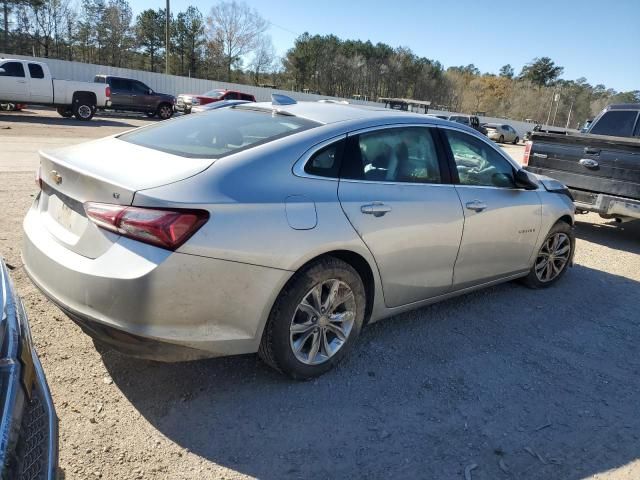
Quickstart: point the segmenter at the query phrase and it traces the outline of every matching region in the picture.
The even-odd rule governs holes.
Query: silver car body
[[[487,144],[518,170],[520,166],[473,129],[429,116],[339,104],[303,102],[274,108],[287,114],[314,120],[321,125],[216,160],[184,158],[124,142],[116,136],[40,155],[43,189],[24,219],[25,240],[23,254],[26,271],[37,286],[76,321],[88,323],[93,336],[104,327],[121,333],[180,347],[177,354],[143,355],[169,360],[256,352],[273,303],[289,279],[307,262],[330,253],[352,263],[363,277],[368,297],[368,321],[372,322],[472,290],[526,275],[547,232],[560,217],[573,224],[573,205],[567,197],[547,191],[541,184],[537,190],[465,186],[450,184],[414,184],[319,177],[305,173],[304,164],[318,150],[335,141],[369,130],[411,126],[464,132]],[[206,209],[211,219],[175,253],[108,232],[89,222],[81,209],[87,200],[155,207],[184,207]],[[375,206],[381,201],[392,210],[386,215],[363,215],[363,206]],[[483,202],[488,208],[478,212],[464,207],[469,202]],[[272,104],[251,104],[253,108],[272,109]],[[219,114],[224,109],[190,117]],[[64,179],[59,185],[50,171]]]
[[[487,137],[492,140],[496,141],[500,141],[508,143],[514,142],[519,139],[517,131],[509,125],[506,124],[488,123],[483,126],[487,129]]]

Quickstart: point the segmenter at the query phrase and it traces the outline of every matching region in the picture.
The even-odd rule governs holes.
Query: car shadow
[[[366,327],[349,357],[332,372],[309,382],[294,382],[267,368],[253,355],[178,364],[165,364],[131,359],[108,350],[101,352],[110,376],[128,399],[155,428],[178,445],[217,464],[260,479],[309,478],[461,478],[469,465],[476,464],[472,479],[521,478],[547,479],[552,478],[577,479],[627,464],[640,457],[640,385],[637,346],[640,342],[640,284],[630,279],[577,265],[554,288],[532,291],[512,282],[407,313]],[[606,295],[599,289],[607,284]]]
[[[587,241],[599,244],[617,250],[640,254],[640,220],[636,220],[623,223],[618,223],[613,220],[605,222],[597,222],[582,221],[580,216],[576,216],[576,236]]]
[[[14,123],[64,126],[81,127],[96,127],[100,126],[119,127],[135,127],[139,126],[111,116],[102,116],[96,115],[91,121],[83,121],[72,118],[55,117],[39,115],[25,111],[20,112],[0,112],[0,122],[2,121]],[[155,119],[148,119],[147,120],[152,121]]]

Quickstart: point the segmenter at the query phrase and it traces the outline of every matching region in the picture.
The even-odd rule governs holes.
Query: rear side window
[[[202,158],[219,158],[248,148],[275,140],[320,125],[314,121],[286,115],[274,115],[271,111],[231,107],[212,110],[200,115],[190,115],[176,119],[170,122],[163,122],[119,136],[120,139],[141,146],[185,157]]]
[[[130,90],[130,82],[124,79],[118,78],[110,78],[109,82],[111,89],[115,90],[128,91]]]
[[[634,127],[638,113],[635,111],[626,111],[607,111],[595,124],[588,133],[599,135],[621,136],[628,137],[632,136]]]
[[[307,174],[331,178],[337,178],[339,174],[340,160],[344,146],[345,141],[338,141],[321,149],[312,155],[305,165],[304,170]]]
[[[1,65],[0,64],[0,68],[4,69],[4,72],[0,72],[0,76],[15,77],[25,77],[25,73],[24,68],[22,63],[18,62],[8,62]]]
[[[42,66],[37,64],[29,63],[28,66],[30,77],[34,79],[43,79],[44,77],[44,72]]]
[[[442,183],[436,146],[432,136],[431,129],[423,127],[406,127],[382,129],[358,135],[355,141],[351,141],[345,153],[341,173],[343,178],[385,182],[420,183]]]

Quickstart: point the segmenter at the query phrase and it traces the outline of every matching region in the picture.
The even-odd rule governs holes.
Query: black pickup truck
[[[527,142],[523,161],[526,170],[553,178],[565,184],[573,195],[577,213],[597,212],[604,218],[614,218],[620,221],[632,219],[640,219],[640,104],[620,104],[607,106],[594,120],[585,133],[569,133],[564,134],[537,132],[532,132],[531,141]]]

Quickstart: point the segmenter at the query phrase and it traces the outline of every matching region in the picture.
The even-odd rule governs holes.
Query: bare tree
[[[223,53],[227,72],[227,81],[231,81],[232,66],[239,61],[242,57],[255,49],[261,36],[267,28],[268,24],[257,11],[251,8],[246,3],[239,3],[234,0],[230,2],[222,2],[213,7],[207,20],[210,42],[218,44]]]
[[[276,59],[276,55],[274,47],[270,37],[265,35],[260,38],[257,46],[254,52],[253,58],[250,64],[250,68],[254,78],[254,83],[258,86],[260,83],[260,77],[262,74],[269,73],[274,70]]]

